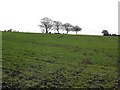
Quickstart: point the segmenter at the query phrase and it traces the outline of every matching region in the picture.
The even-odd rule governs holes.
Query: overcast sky
[[[39,29],[38,24],[40,24],[40,19],[47,17],[53,20],[60,21],[63,23],[70,23],[73,25],[79,25],[83,30],[78,34],[93,34],[100,35],[103,29],[108,30],[110,34],[111,33],[118,33],[118,1],[120,0],[0,0],[0,30],[11,29],[19,31],[23,31],[28,32],[28,31],[33,32],[40,32],[40,27]]]

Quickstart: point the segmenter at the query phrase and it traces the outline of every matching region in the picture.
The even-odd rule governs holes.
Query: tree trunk
[[[48,29],[46,27],[46,33],[48,33]]]
[[[76,34],[77,36],[77,31]]]
[[[58,34],[59,33],[59,29],[57,29]]]
[[[68,30],[67,33],[68,35]]]

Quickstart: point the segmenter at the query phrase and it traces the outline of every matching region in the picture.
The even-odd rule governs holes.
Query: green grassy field
[[[71,35],[65,35],[49,34],[45,34],[23,33],[19,33],[3,32],[2,35],[2,56],[3,59],[2,64],[2,70],[3,88],[53,88],[51,87],[60,88],[118,88],[118,71],[117,67],[118,57],[118,37],[108,36],[103,36]]]

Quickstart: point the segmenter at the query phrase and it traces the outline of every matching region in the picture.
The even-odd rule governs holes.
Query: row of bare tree
[[[60,30],[65,30],[67,33],[68,35],[68,32],[72,31],[76,32],[77,35],[77,32],[82,30],[83,29],[78,26],[79,25],[74,26],[69,23],[62,24],[62,22],[58,21],[54,21],[50,19],[47,17],[44,18],[42,18],[40,22],[42,24],[39,25],[42,30],[42,32],[49,33],[50,30],[55,30],[59,33]]]

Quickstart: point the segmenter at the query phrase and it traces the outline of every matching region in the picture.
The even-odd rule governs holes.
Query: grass
[[[117,66],[118,58],[118,37],[107,36],[107,37],[103,36],[71,35],[62,35],[50,34],[28,33],[19,33],[3,32],[2,35],[2,46],[3,44],[2,51],[3,58],[2,63],[2,71],[3,71],[2,75],[3,83],[2,81],[3,87],[4,88],[56,88],[118,88],[118,70]]]

